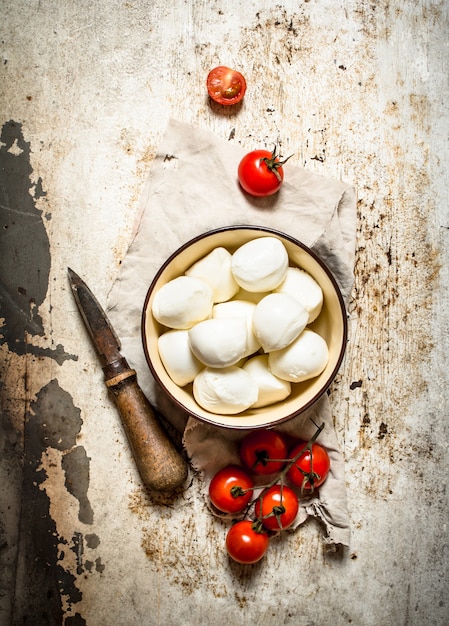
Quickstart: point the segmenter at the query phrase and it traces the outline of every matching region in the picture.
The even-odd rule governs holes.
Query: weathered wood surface
[[[69,2],[1,1],[1,84],[2,164],[17,159],[19,175],[2,190],[2,267],[15,300],[3,300],[4,336],[1,349],[2,439],[2,511],[0,620],[2,624],[175,625],[256,623],[262,625],[354,624],[367,626],[449,623],[447,519],[448,432],[447,355],[449,349],[447,145],[449,6],[444,0],[246,1],[182,0]],[[319,526],[311,523],[282,539],[262,564],[245,569],[229,563],[223,549],[226,527],[207,514],[197,478],[176,502],[153,502],[145,495],[117,416],[102,382],[102,375],[68,288],[66,267],[74,267],[104,304],[132,235],[140,194],[169,116],[198,125],[250,149],[279,141],[284,154],[294,153],[291,161],[319,173],[344,179],[358,187],[357,255],[347,355],[331,393],[337,433],[345,455],[352,537],[349,551],[326,553]],[[209,104],[204,85],[208,70],[219,63],[237,67],[246,75],[249,87],[243,106],[235,113]],[[40,319],[31,327],[18,314],[27,308]],[[12,329],[14,310],[20,322]]]

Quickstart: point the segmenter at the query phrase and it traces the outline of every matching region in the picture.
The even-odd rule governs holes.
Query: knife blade
[[[185,480],[188,474],[186,462],[169,437],[153,408],[138,384],[136,371],[132,369],[120,352],[121,344],[103,309],[84,281],[70,268],[68,268],[69,281],[74,298],[89,334],[101,361],[106,385],[115,402],[140,475],[144,483],[150,490],[161,491],[170,491],[181,485]]]

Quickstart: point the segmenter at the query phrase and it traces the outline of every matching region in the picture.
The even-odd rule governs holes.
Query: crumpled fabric
[[[237,178],[237,165],[248,150],[234,143],[223,141],[209,131],[171,119],[153,163],[143,191],[132,241],[108,297],[107,312],[122,345],[122,351],[129,363],[137,372],[140,385],[152,404],[183,436],[183,444],[193,467],[201,473],[205,497],[211,475],[229,462],[238,462],[238,443],[247,431],[214,427],[193,418],[174,405],[153,379],[145,359],[141,337],[141,315],[148,288],[157,271],[170,254],[191,238],[215,228],[233,225],[254,225],[270,227],[293,236],[314,250],[330,268],[339,285],[347,306],[353,283],[356,228],[356,190],[352,185],[316,174],[288,163],[284,166],[285,180],[279,192],[273,196],[265,198],[250,197],[241,190]],[[310,516],[317,518],[323,525],[326,543],[349,546],[350,533],[343,459],[335,432],[329,399],[326,393],[305,412],[278,427],[296,438],[310,439],[316,428],[313,423],[326,425],[318,441],[328,449],[331,459],[331,471],[326,481],[312,496],[303,501],[293,527],[296,528]]]

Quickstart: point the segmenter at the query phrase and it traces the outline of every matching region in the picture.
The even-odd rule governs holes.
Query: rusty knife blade
[[[73,295],[94,345],[104,365],[114,362],[121,357],[120,349],[121,345],[119,340],[105,312],[85,282],[70,268],[68,268],[69,280]]]

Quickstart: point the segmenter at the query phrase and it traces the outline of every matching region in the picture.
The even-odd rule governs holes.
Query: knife
[[[121,344],[104,311],[93,294],[85,283],[72,269],[68,268],[69,279],[72,292],[88,331],[101,360],[106,385],[115,402],[138,469],[143,482],[150,490],[161,491],[170,491],[181,485],[187,477],[187,463],[168,436],[151,405],[138,384],[136,371],[130,367],[120,352]]]

